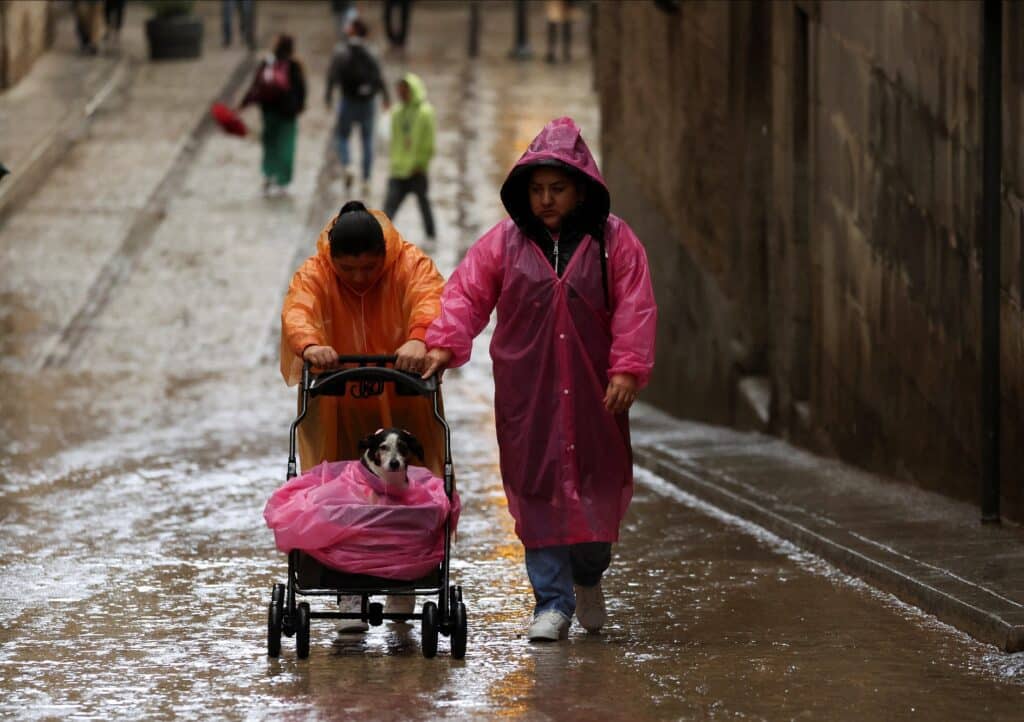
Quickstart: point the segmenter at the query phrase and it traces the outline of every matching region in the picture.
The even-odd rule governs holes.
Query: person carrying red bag
[[[262,165],[264,196],[285,194],[292,179],[297,135],[297,119],[305,107],[306,90],[305,75],[301,64],[294,56],[294,40],[290,35],[280,34],[275,41],[273,55],[266,58],[259,65],[252,83],[240,105],[240,110],[250,104],[260,105],[262,120],[261,140],[263,153]]]

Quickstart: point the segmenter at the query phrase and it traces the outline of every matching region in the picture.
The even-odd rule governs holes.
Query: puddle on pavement
[[[417,626],[383,625],[358,638],[340,638],[327,620],[314,620],[309,660],[296,660],[293,639],[285,639],[280,659],[266,657],[266,608],[272,583],[283,581],[286,566],[261,518],[265,499],[283,480],[294,394],[278,380],[274,366],[208,369],[197,376],[158,368],[4,373],[1,412],[0,519],[4,528],[0,599],[0,714],[27,719],[269,718],[399,720],[419,719],[650,720],[730,717],[840,719],[1009,719],[1020,713],[1023,663],[985,647],[773,538],[667,489],[665,483],[643,473],[606,585],[610,620],[603,634],[589,637],[576,626],[568,643],[533,646],[522,637],[532,601],[499,479],[485,338],[480,338],[473,364],[446,377],[446,405],[464,508],[452,577],[463,586],[471,623],[467,658],[453,662],[444,638],[438,659],[422,658]],[[447,273],[479,232],[501,217],[496,188],[529,139],[557,108],[580,119],[596,151],[598,117],[585,62],[565,67],[506,63],[493,47],[486,62],[456,77],[478,84],[469,93],[449,76],[463,61],[424,63],[426,83],[470,104],[472,113],[439,91],[432,100],[455,130],[442,143],[434,189],[441,212],[437,260]],[[417,9],[417,33],[436,31],[461,49],[462,12],[445,5],[435,13]],[[152,338],[132,340],[153,349],[196,342],[164,328]],[[418,228],[415,205],[408,201],[397,221]],[[16,303],[0,299],[8,317]]]

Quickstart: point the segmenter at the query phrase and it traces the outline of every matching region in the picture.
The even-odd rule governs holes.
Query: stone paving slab
[[[895,481],[886,481],[833,460],[817,457],[777,439],[679,420],[641,403],[632,414],[635,462],[710,504],[754,523],[817,554],[848,573],[858,576],[977,638],[1009,652],[1024,651],[1024,530],[1014,525],[982,525],[977,507]]]
[[[303,258],[313,252],[319,227],[330,215],[318,212],[312,232],[308,221],[317,197],[318,180],[324,166],[335,162],[329,141],[334,124],[333,112],[318,101],[334,39],[333,27],[321,21],[330,15],[324,4],[279,5],[264,5],[267,10],[287,8],[289,13],[279,21],[302,31],[305,42],[302,55],[310,94],[305,112],[301,116],[294,177],[286,197],[263,198],[260,170],[259,117],[257,108],[246,109],[242,115],[255,132],[242,139],[215,130],[193,134],[187,162],[170,173],[159,204],[160,216],[135,234],[139,241],[131,270],[111,286],[105,303],[84,319],[70,367],[140,368],[199,371],[221,367],[226,356],[237,359],[240,366],[251,366],[263,353],[269,325],[277,327],[282,294],[293,269],[287,263],[299,250]],[[154,331],[159,328],[164,338],[189,337],[189,344],[166,343],[154,349]],[[336,209],[341,195],[332,196],[330,207]]]
[[[19,329],[28,342],[6,351],[3,366],[38,365],[57,353],[75,319],[105,297],[106,287],[130,266],[140,229],[151,226],[162,212],[154,201],[169,175],[192,146],[194,137],[209,124],[208,105],[227,89],[231,90],[250,73],[249,53],[239,48],[220,49],[215,3],[201,4],[207,30],[201,59],[156,63],[148,61],[143,26],[148,10],[141,5],[129,4],[120,49],[85,58],[77,53],[71,16],[60,15],[55,45],[16,87],[0,95],[0,156],[13,171],[0,187],[0,255],[6,268],[0,286],[6,309],[0,325]]]
[[[80,57],[77,53],[73,22],[69,13],[59,17],[55,27],[54,47],[38,59],[28,75],[12,88],[0,94],[0,159],[12,172],[0,185],[0,215],[31,194],[47,173],[62,157],[95,111],[99,101],[121,86],[127,75],[127,59],[119,56]]]

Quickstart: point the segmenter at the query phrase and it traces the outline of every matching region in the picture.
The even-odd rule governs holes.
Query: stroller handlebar
[[[306,415],[309,397],[322,396],[343,396],[347,394],[356,399],[381,395],[385,383],[394,383],[396,393],[401,396],[425,396],[432,397],[434,417],[444,429],[445,442],[444,467],[444,477],[446,492],[450,497],[453,489],[454,475],[451,459],[451,438],[450,429],[440,408],[440,374],[435,374],[423,380],[418,373],[399,370],[383,365],[395,361],[398,357],[391,355],[343,356],[338,359],[340,364],[356,364],[318,374],[311,373],[312,366],[308,361],[304,361],[302,382],[299,389],[300,410],[290,427],[288,470],[287,479],[293,478],[297,472],[295,448],[297,428]]]
[[[345,364],[356,364],[360,365],[396,363],[397,355],[339,355],[338,359],[338,363]]]
[[[339,364],[348,364],[347,367],[329,370],[318,374],[312,374],[309,361],[304,363],[304,386],[313,396],[328,395],[340,396],[345,394],[345,389],[349,382],[361,382],[373,384],[393,383],[399,395],[432,395],[439,390],[440,380],[437,375],[422,379],[418,373],[400,370],[384,365],[393,362],[398,358],[393,355],[343,355],[339,357]],[[363,394],[369,393],[369,387],[363,386]],[[380,394],[379,389],[373,395]]]

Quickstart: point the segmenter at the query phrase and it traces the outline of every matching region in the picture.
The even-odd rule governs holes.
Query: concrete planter
[[[148,19],[145,25],[151,60],[191,58],[201,57],[202,48],[203,26],[202,19],[195,15],[186,14],[182,15],[160,16]]]

